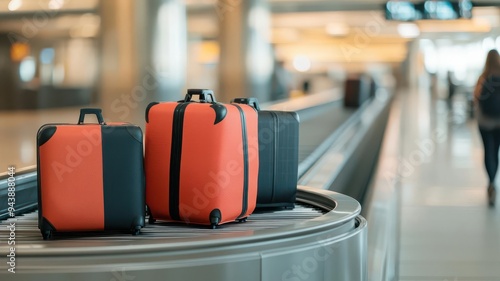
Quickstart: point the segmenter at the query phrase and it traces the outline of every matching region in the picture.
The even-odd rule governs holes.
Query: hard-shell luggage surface
[[[105,124],[100,109],[82,109],[78,124],[48,124],[41,127],[37,135],[38,203],[39,227],[45,240],[50,238],[54,232],[79,232],[84,231],[125,230],[137,235],[145,223],[145,182],[144,175],[142,130],[137,126],[125,123]],[[83,124],[85,114],[95,114],[100,124]]]
[[[258,169],[257,112],[248,105],[224,104],[214,101],[213,91],[190,89],[184,101],[174,102],[151,103],[146,112],[145,166],[146,170],[146,202],[149,211],[151,224],[154,220],[177,221],[196,224],[210,225],[214,228],[220,224],[238,220],[243,221],[253,212],[256,202]],[[200,95],[200,100],[196,102],[192,100],[192,95]]]
[[[260,110],[257,99],[251,98],[236,98],[232,102],[242,104],[248,104],[254,107],[258,110],[259,150],[259,170],[258,185],[257,208],[276,207],[294,208],[297,187],[298,167],[299,123],[299,118],[297,112]]]

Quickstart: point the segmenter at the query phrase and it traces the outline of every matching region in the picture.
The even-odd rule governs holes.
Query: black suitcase
[[[38,159],[38,194],[39,226],[44,239],[49,239],[54,232],[70,232],[116,230],[123,230],[138,234],[145,223],[145,183],[143,163],[143,137],[140,127],[125,123],[104,123],[100,109],[81,109],[79,124],[48,124],[41,127],[37,133]],[[99,124],[83,124],[85,114],[92,114],[97,116]]]
[[[254,107],[258,112],[259,167],[257,208],[272,208],[276,207],[293,208],[295,201],[297,187],[298,167],[299,123],[299,115],[295,112],[260,110],[257,99],[253,98],[236,98],[231,102],[235,103],[248,104]]]
[[[372,84],[370,78],[366,75],[359,75],[357,76],[351,76],[347,78],[344,84],[345,89],[344,90],[344,107],[359,107],[372,96],[371,91]]]

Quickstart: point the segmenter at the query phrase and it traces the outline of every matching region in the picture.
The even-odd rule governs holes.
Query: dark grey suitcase
[[[370,79],[367,75],[361,75],[357,76],[352,76],[347,78],[344,85],[345,89],[344,98],[344,107],[359,107],[372,96],[371,91],[372,83]]]
[[[252,105],[258,112],[259,168],[257,208],[272,208],[276,207],[293,208],[295,201],[297,187],[298,165],[299,125],[299,115],[295,112],[260,110],[257,99],[253,98],[236,98],[231,102]]]

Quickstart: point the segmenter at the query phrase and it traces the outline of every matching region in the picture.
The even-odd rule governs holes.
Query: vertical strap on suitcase
[[[172,220],[181,220],[179,208],[180,184],[180,170],[182,154],[183,131],[184,123],[184,117],[187,106],[192,102],[192,97],[198,94],[200,103],[210,103],[212,108],[214,108],[216,117],[214,123],[215,124],[223,120],[227,112],[224,106],[217,103],[212,90],[204,89],[188,89],[185,99],[180,101],[179,102],[174,111],[172,131],[171,153],[170,162],[169,196],[169,213]]]
[[[275,113],[277,112],[270,111],[271,116],[273,116],[273,129],[274,135],[273,144],[272,171],[272,179],[271,198],[271,202],[275,202],[275,193],[277,186],[276,176],[278,170],[277,165],[278,153],[279,147],[278,149],[279,138],[280,134],[278,133],[279,131],[279,119],[278,114]]]
[[[243,194],[242,211],[238,218],[239,219],[245,217],[248,207],[248,179],[249,171],[248,148],[248,141],[247,130],[246,119],[245,114],[243,110],[240,106],[236,104],[231,104],[237,108],[240,114],[240,117],[242,129],[243,156],[244,158],[244,179]]]
[[[180,177],[180,171],[182,148],[183,127],[185,110],[190,103],[179,103],[174,110],[172,133],[172,135],[170,165],[169,198],[169,212],[171,219],[176,220],[180,220],[179,207],[179,199]]]

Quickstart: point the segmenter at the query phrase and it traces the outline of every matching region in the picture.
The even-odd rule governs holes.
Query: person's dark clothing
[[[482,128],[484,127],[479,126],[479,130],[481,135],[484,146],[484,160],[487,173],[489,178],[490,184],[494,182],[496,175],[498,167],[499,161],[500,137],[500,128],[488,129]]]

